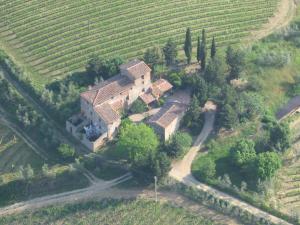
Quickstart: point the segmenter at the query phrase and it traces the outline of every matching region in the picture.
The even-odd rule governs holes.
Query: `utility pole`
[[[156,204],[158,200],[157,197],[157,176],[154,176],[155,186],[155,198]]]

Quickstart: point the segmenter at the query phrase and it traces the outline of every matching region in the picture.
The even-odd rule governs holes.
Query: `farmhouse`
[[[164,141],[168,140],[175,131],[179,129],[181,119],[182,119],[188,107],[189,100],[188,98],[188,101],[183,101],[173,100],[168,102],[161,108],[159,112],[152,116],[149,120],[149,125],[161,136]]]
[[[74,116],[67,120],[66,125],[67,130],[82,141],[89,149],[94,150],[98,148],[108,140],[111,140],[115,135],[121,122],[121,115],[124,110],[128,110],[132,103],[139,98],[144,101],[147,105],[158,99],[165,92],[171,89],[173,87],[165,80],[159,80],[152,84],[151,79],[151,69],[142,61],[134,60],[120,66],[120,74],[113,77],[91,88],[85,92],[81,93],[80,98],[81,110],[80,114]]]

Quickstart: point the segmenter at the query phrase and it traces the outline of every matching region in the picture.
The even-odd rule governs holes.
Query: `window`
[[[144,75],[142,75],[141,78],[144,79]]]

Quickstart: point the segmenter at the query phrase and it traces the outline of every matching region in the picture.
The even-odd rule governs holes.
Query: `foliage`
[[[164,57],[165,59],[166,65],[170,65],[174,64],[175,61],[177,57],[178,52],[177,50],[177,46],[175,42],[171,39],[169,39],[163,48]]]
[[[138,163],[134,163],[131,168],[133,174],[138,180],[140,182],[147,184],[153,183],[154,176],[156,176],[159,180],[163,180],[168,174],[171,168],[171,161],[169,157],[163,152],[159,152],[155,155],[150,155],[146,163],[142,164]]]
[[[64,159],[72,159],[75,155],[75,149],[69,145],[67,144],[62,144],[58,147],[58,151]]]
[[[199,164],[199,165],[195,171],[193,171],[194,175],[202,180],[206,181],[215,177],[216,173],[216,163],[210,158],[206,159],[208,160],[203,160],[201,164]]]
[[[245,53],[240,50],[239,49],[235,50],[230,46],[227,48],[226,55],[226,61],[230,69],[229,75],[230,79],[236,79],[240,78],[241,73],[244,71],[246,63],[245,60]]]
[[[135,101],[134,101],[130,108],[130,112],[134,114],[142,113],[146,111],[147,111],[147,106],[142,100],[138,99]]]
[[[187,133],[178,131],[172,136],[170,140],[166,145],[164,150],[170,158],[178,158],[183,156],[187,151],[190,147],[192,143],[192,137]]]
[[[200,104],[196,96],[194,95],[192,99],[188,109],[183,119],[182,124],[183,126],[188,128],[191,129],[192,133],[197,135],[201,131],[203,124],[203,115],[201,109]]]
[[[275,152],[266,152],[258,154],[256,163],[257,173],[258,177],[263,180],[269,179],[274,176],[275,172],[281,167],[281,160],[279,155]]]
[[[215,42],[215,37],[213,37],[211,47],[211,58],[214,58],[217,52],[216,41]]]
[[[183,83],[183,76],[184,76],[183,72],[172,72],[168,74],[167,77],[168,81],[175,87],[178,88],[182,87]]]
[[[247,139],[240,139],[231,150],[231,152],[233,163],[237,165],[238,166],[247,166],[249,163],[253,163],[256,158],[255,144],[254,141]]]
[[[227,104],[221,106],[221,108],[217,114],[217,121],[219,126],[222,127],[227,128],[225,129],[230,129],[236,126],[238,122],[238,115],[236,111],[231,105]]]
[[[290,63],[291,59],[291,56],[289,52],[282,50],[280,51],[273,51],[261,52],[257,57],[254,62],[259,66],[266,67],[273,67],[280,68]]]
[[[154,69],[156,65],[160,64],[162,61],[162,56],[161,49],[157,47],[153,47],[146,50],[144,54],[143,59],[145,62],[145,63],[149,65]]]
[[[226,66],[223,59],[217,56],[216,57],[210,60],[205,71],[204,76],[205,81],[208,83],[216,85],[220,87],[225,84],[226,78]]]
[[[191,63],[192,49],[192,39],[191,32],[190,28],[187,28],[185,40],[184,47],[185,54],[187,59],[187,63],[189,64]]]
[[[276,123],[275,125],[271,126],[270,131],[270,145],[277,151],[282,152],[289,148],[291,144],[291,137],[290,130],[288,124],[284,123]]]
[[[207,53],[206,46],[206,33],[204,28],[202,31],[202,37],[200,47],[199,54],[199,58],[201,62],[201,69],[204,70],[206,69],[206,57]]]
[[[198,100],[200,105],[202,105],[207,101],[208,95],[208,85],[204,79],[200,76],[197,74],[189,76],[186,82],[186,86],[190,87],[192,90],[192,95],[195,96]]]
[[[88,75],[89,76],[93,79],[97,78],[96,77],[101,79],[101,78],[105,80],[119,73],[119,66],[123,63],[122,59],[118,58],[108,59],[104,59],[97,56],[93,56],[88,62],[86,66],[86,71]]]
[[[147,160],[151,157],[156,154],[159,143],[158,138],[152,129],[143,123],[139,124],[127,123],[121,125],[117,147],[119,151],[125,153],[130,162],[139,165],[143,165],[147,164]]]

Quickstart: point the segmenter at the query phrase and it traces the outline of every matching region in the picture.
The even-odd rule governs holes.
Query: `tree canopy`
[[[191,63],[192,47],[192,41],[191,32],[190,28],[187,28],[185,40],[184,47],[185,54],[187,59],[187,63],[189,64]]]
[[[281,166],[281,160],[277,152],[265,152],[263,153],[258,154],[256,163],[257,173],[258,177],[263,180],[269,179],[269,178],[273,177],[275,173]]]
[[[175,42],[171,39],[169,39],[163,48],[163,51],[165,59],[167,65],[172,65],[175,61],[177,57],[178,52],[177,50],[177,46]]]
[[[119,135],[119,139],[117,144],[117,148],[127,156],[131,163],[138,164],[146,164],[146,163],[150,156],[152,156],[156,154],[159,143],[158,138],[154,132],[150,127],[143,123],[139,124],[135,124],[128,122],[122,124]]]

